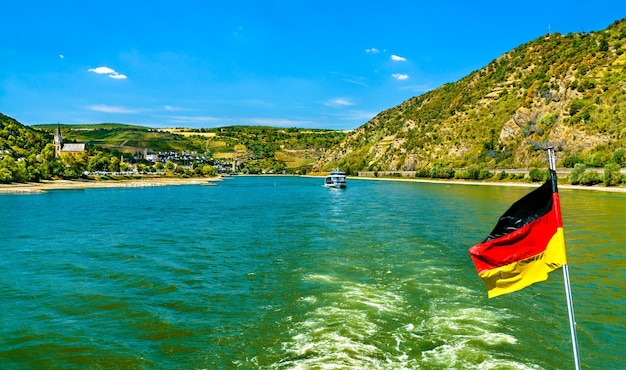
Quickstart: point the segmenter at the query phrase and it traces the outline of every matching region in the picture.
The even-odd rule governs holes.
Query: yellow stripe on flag
[[[537,282],[544,281],[548,279],[548,273],[557,269],[566,263],[564,240],[563,230],[560,226],[550,240],[544,251],[532,257],[517,261],[510,264],[489,270],[484,271],[478,274],[487,286],[489,298],[517,291]]]

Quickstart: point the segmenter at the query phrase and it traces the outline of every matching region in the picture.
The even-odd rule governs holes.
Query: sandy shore
[[[39,193],[51,190],[77,189],[98,188],[120,188],[143,187],[161,186],[184,185],[210,185],[217,181],[221,181],[221,177],[205,178],[171,178],[147,177],[139,179],[105,180],[46,180],[36,183],[22,183],[0,184],[0,193]]]

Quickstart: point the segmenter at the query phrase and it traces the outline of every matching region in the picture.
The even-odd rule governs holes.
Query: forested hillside
[[[49,178],[51,173],[58,170],[58,164],[54,157],[54,148],[52,142],[52,137],[43,132],[38,131],[23,125],[14,119],[5,115],[0,112],[0,182],[23,181],[37,181],[42,178]]]
[[[278,128],[263,126],[226,126],[228,127],[194,129],[188,128],[181,128],[169,130],[178,134],[184,135],[198,146],[206,148],[216,158],[242,161],[251,172],[258,172],[271,170],[276,171],[287,170],[291,172],[304,173],[308,172],[325,151],[338,144],[346,137],[347,133],[342,131],[320,129]]]
[[[626,21],[617,21],[604,31],[563,35],[556,33],[546,35],[518,47],[458,81],[444,85],[383,112],[351,133],[342,143],[324,155],[316,166],[320,171],[338,167],[353,173],[362,170],[410,170],[430,172],[433,168],[444,169],[478,167],[520,168],[545,167],[545,154],[534,149],[533,142],[549,142],[556,147],[559,166],[573,167],[577,163],[600,167],[613,162],[625,167],[626,120]]]
[[[324,151],[339,143],[347,135],[344,131],[246,126],[194,129],[187,128],[165,129],[156,129],[140,126],[107,123],[99,124],[49,124],[30,127],[23,125],[13,118],[0,114],[0,183],[35,181],[58,178],[68,179],[89,176],[94,173],[112,173],[129,172],[146,174],[166,171],[178,176],[197,176],[215,174],[216,170],[213,165],[231,170],[233,161],[243,173],[307,173]],[[86,150],[80,153],[55,155],[52,135],[59,126],[65,143],[77,142],[86,144]],[[157,163],[150,162],[143,156],[147,149],[153,152],[163,152],[166,159]]]
[[[39,154],[47,144],[52,143],[52,136],[45,133],[23,125],[14,119],[5,115],[0,112],[0,150],[7,152],[15,153],[22,157],[26,157],[34,153]]]
[[[254,173],[272,171],[287,171],[291,173],[306,173],[325,151],[338,143],[348,135],[343,131],[315,129],[279,128],[260,126],[231,126],[215,128],[185,128],[157,129],[141,126],[108,123],[106,124],[61,124],[64,139],[77,142],[86,142],[92,147],[103,148],[133,155],[146,149],[156,152],[176,152],[189,151],[210,155],[213,159],[236,160],[247,170]],[[32,126],[52,134],[57,127],[56,123]]]

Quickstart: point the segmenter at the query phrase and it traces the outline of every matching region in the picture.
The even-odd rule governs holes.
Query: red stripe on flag
[[[517,261],[523,260],[542,253],[546,248],[550,240],[557,230],[558,224],[554,206],[552,210],[545,215],[508,234],[498,238],[489,240],[471,247],[469,252],[478,273],[495,268],[507,265]],[[554,193],[557,198],[555,201],[558,201],[558,194]]]

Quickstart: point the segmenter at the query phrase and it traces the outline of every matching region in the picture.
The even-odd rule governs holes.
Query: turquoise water
[[[520,188],[350,180],[346,190],[325,189],[318,178],[278,177],[239,177],[220,182],[218,186],[186,186],[52,191],[37,195],[0,195],[0,369],[59,368],[198,369],[573,369],[573,360],[561,270],[552,273],[549,280],[516,293],[489,300],[469,258],[467,248],[483,239],[507,207],[530,189]],[[561,199],[582,364],[585,369],[623,369],[626,362],[626,234],[623,216],[626,205],[626,194],[561,190]]]

